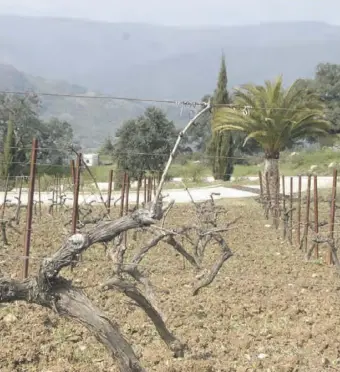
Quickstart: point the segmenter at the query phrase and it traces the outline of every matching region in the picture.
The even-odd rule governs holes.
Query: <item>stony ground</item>
[[[110,266],[101,247],[92,248],[85,254],[82,264],[71,274],[69,269],[65,270],[65,275],[74,277],[76,285],[84,287],[86,292],[110,317],[118,323],[148,371],[169,372],[180,372],[283,371],[316,372],[340,370],[340,335],[338,331],[340,324],[340,280],[332,269],[318,261],[306,263],[297,247],[281,241],[281,233],[268,226],[259,205],[251,200],[223,202],[229,205],[230,212],[228,219],[240,215],[244,217],[228,234],[228,240],[235,254],[225,265],[214,282],[195,298],[191,294],[191,286],[197,274],[172,251],[162,245],[150,252],[143,264],[152,281],[160,289],[156,293],[170,329],[189,347],[184,359],[174,359],[160,339],[153,326],[141,310],[131,305],[124,296],[113,292],[98,292],[98,285],[110,274]],[[104,349],[86,329],[45,309],[23,303],[0,306],[0,371],[5,372],[13,371],[28,372],[92,372],[117,371],[115,364]],[[30,271],[33,275],[41,256],[57,249],[64,238],[62,224],[55,218],[44,215],[40,222],[35,218],[33,233],[32,256]],[[14,277],[21,275],[23,236],[9,230],[10,247],[0,248],[0,272]],[[171,213],[169,223],[179,223],[192,217],[187,206],[177,206]],[[142,244],[131,240],[131,245]],[[24,222],[18,227],[23,230]],[[213,256],[215,248],[210,248]]]

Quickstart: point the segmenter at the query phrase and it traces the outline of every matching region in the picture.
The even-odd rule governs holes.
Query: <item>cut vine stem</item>
[[[209,102],[205,104],[204,103],[205,107],[196,114],[188,123],[185,127],[179,134],[177,138],[176,142],[171,152],[167,163],[162,174],[161,178],[156,191],[153,202],[152,203],[152,209],[153,213],[156,213],[156,209],[165,181],[167,175],[171,165],[180,143],[182,139],[185,134],[200,116],[207,112],[211,109],[211,104],[209,99]]]

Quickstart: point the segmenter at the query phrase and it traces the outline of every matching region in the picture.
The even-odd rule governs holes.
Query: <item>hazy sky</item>
[[[254,23],[272,21],[297,20],[316,20],[340,25],[340,0],[334,0],[199,0],[87,0],[0,0],[0,13],[25,15],[75,17],[116,22],[133,22],[156,23],[175,25],[222,25]]]

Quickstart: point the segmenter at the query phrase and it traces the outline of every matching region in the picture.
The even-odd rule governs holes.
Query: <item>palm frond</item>
[[[330,123],[324,119],[324,105],[321,101],[314,93],[309,91],[298,81],[291,85],[288,89],[284,89],[282,76],[279,76],[275,81],[266,81],[263,86],[247,84],[237,89],[234,96],[234,101],[235,105],[240,107],[251,106],[249,114],[244,116],[241,109],[234,110],[229,107],[223,107],[215,108],[213,113],[212,126],[213,131],[224,131],[224,130],[244,132],[247,136],[244,142],[245,145],[250,139],[254,139],[265,149],[269,151],[280,151],[293,141],[310,136],[315,136],[326,135],[330,128]]]
[[[243,143],[243,146],[245,146],[250,139],[258,139],[266,137],[266,131],[255,131],[257,132],[253,132],[248,135],[245,139]]]

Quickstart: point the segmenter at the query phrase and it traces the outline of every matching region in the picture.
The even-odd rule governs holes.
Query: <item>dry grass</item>
[[[174,360],[143,312],[129,303],[125,297],[114,292],[98,292],[98,286],[110,274],[110,265],[101,246],[92,247],[83,257],[83,261],[72,273],[67,268],[64,274],[75,279],[75,284],[84,287],[84,291],[115,321],[120,325],[124,334],[131,342],[148,371],[168,372],[243,371],[283,371],[316,372],[340,369],[340,337],[336,330],[340,320],[340,283],[333,268],[326,267],[322,262],[305,263],[301,252],[280,239],[281,233],[268,227],[259,205],[252,200],[240,201],[223,201],[230,211],[229,220],[241,214],[244,218],[229,233],[228,241],[235,254],[225,265],[214,282],[195,298],[190,295],[195,275],[190,266],[165,245],[160,245],[149,253],[143,263],[153,283],[170,292],[156,291],[160,306],[167,318],[167,325],[180,339],[188,344],[189,350],[183,359]],[[0,370],[4,372],[15,371],[26,372],[117,371],[115,364],[101,345],[82,327],[49,311],[30,304],[18,303],[13,305],[1,305],[0,312],[1,345],[0,350]],[[45,216],[40,222],[35,219],[33,232],[32,257],[44,256],[57,249],[64,238],[62,225],[59,219]],[[9,230],[8,235],[11,246],[0,249],[0,271],[4,274],[20,277],[22,261],[14,256],[22,254],[23,237]],[[179,225],[193,217],[189,206],[174,207],[168,222]],[[39,259],[32,259],[30,269],[32,275],[39,265]],[[12,322],[5,321],[7,313],[15,315]],[[132,252],[141,241],[135,242],[130,238]],[[213,258],[215,247],[209,249]]]

